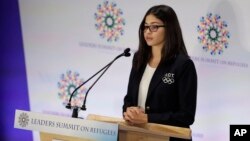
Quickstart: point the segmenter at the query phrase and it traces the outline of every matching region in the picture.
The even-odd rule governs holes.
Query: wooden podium
[[[86,119],[82,119],[52,115],[32,112],[19,110],[16,110],[15,115],[15,122],[14,127],[20,129],[35,131],[38,131],[40,134],[40,140],[43,141],[117,141],[117,137],[119,141],[168,141],[170,137],[174,137],[178,138],[189,139],[191,138],[191,129],[187,128],[150,123],[133,126],[127,124],[123,119],[104,116],[95,115],[91,114]]]
[[[159,124],[149,123],[141,125],[133,126],[128,125],[123,119],[110,117],[95,115],[90,114],[87,118],[87,120],[101,121],[101,122],[118,124],[119,130],[118,140],[121,141],[168,141],[170,137],[174,137],[178,138],[189,139],[191,138],[191,131],[189,128],[185,128],[173,126],[163,125]],[[91,141],[91,140],[80,138],[61,135],[40,132],[40,135],[41,141]]]

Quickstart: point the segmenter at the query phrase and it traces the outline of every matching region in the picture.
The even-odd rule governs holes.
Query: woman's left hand
[[[136,107],[128,107],[126,111],[125,113],[124,111],[124,119],[130,124],[140,124],[147,123],[148,121],[147,114],[145,114],[144,110],[140,109],[142,108]]]

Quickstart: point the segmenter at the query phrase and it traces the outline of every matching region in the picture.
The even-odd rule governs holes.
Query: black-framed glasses
[[[157,31],[159,27],[165,27],[165,25],[144,25],[144,29],[143,29],[145,33],[149,28],[150,33],[151,32],[156,32]]]

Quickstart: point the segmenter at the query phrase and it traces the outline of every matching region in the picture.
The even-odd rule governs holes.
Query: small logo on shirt
[[[173,84],[175,80],[174,79],[174,73],[166,73],[162,79],[163,82],[167,84]]]

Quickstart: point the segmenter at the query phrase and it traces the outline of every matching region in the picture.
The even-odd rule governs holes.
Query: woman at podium
[[[124,97],[123,114],[124,119],[130,124],[156,123],[161,124],[185,127],[189,128],[190,125],[193,124],[195,118],[197,91],[197,76],[195,67],[193,62],[189,57],[184,42],[180,25],[175,11],[170,7],[166,5],[157,5],[150,8],[146,13],[139,27],[139,46],[137,51],[134,55],[129,80],[126,97]],[[170,138],[170,141],[182,140],[184,139]]]

